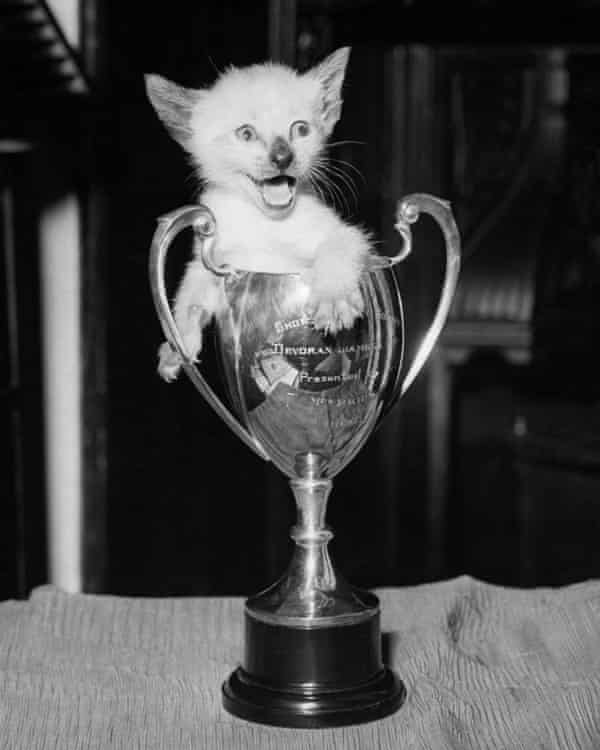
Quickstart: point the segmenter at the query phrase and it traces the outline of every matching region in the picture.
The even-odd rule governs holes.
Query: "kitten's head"
[[[185,89],[155,75],[146,76],[146,85],[149,98],[161,119],[171,134],[191,156],[201,175],[209,183],[244,193],[268,215],[276,218],[288,215],[294,206],[298,188],[309,181],[311,170],[341,113],[341,90],[350,49],[342,47],[314,68],[302,74],[284,65],[269,63],[242,68],[232,68],[222,74],[211,88],[200,90]]]

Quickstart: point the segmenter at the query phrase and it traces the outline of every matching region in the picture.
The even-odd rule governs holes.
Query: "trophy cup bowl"
[[[245,601],[245,646],[242,664],[223,682],[223,706],[232,714],[253,721],[282,726],[313,728],[359,723],[386,716],[399,708],[407,695],[402,681],[382,662],[379,601],[373,593],[350,586],[334,568],[327,548],[333,534],[324,521],[333,478],[353,459],[399,396],[403,395],[425,363],[446,320],[457,283],[460,257],[458,232],[448,204],[427,194],[413,194],[398,203],[396,227],[403,240],[401,251],[394,257],[378,257],[359,279],[364,311],[351,328],[329,333],[314,326],[307,308],[309,290],[299,274],[265,273],[216,265],[212,254],[219,227],[205,206],[186,206],[160,218],[151,249],[150,278],[156,308],[167,340],[181,357],[183,369],[212,408],[249,448],[288,476],[297,507],[297,522],[290,532],[295,545],[288,571],[272,586]],[[163,279],[168,248],[179,231],[190,225],[201,239],[201,259],[210,270],[222,276],[228,306],[217,322],[217,351],[233,414],[216,396],[186,351],[168,302]],[[435,316],[406,374],[402,376],[404,329],[402,302],[393,267],[411,252],[411,227],[423,211],[439,223],[446,241],[446,272]]]

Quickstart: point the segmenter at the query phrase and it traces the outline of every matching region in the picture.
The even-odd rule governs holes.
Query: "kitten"
[[[322,163],[326,142],[340,116],[342,103],[341,91],[350,49],[342,47],[308,72],[300,74],[285,65],[270,63],[226,70],[211,88],[200,90],[185,89],[153,74],[146,77],[147,96],[171,135],[185,148],[205,185],[199,201],[210,208],[216,219],[217,230],[214,258],[218,265],[226,263],[244,270],[300,273],[310,290],[307,308],[317,328],[335,332],[352,324],[363,311],[357,284],[371,252],[369,236],[361,229],[347,223],[317,197],[311,185]],[[177,292],[172,311],[190,357],[196,359],[202,347],[202,327],[226,308],[222,279],[204,266],[197,247]],[[168,381],[177,376],[181,365],[180,356],[166,342],[159,350],[159,374]]]

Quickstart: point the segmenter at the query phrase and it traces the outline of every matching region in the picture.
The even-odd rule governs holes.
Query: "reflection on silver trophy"
[[[325,524],[326,505],[334,476],[352,460],[399,396],[405,392],[423,366],[444,326],[457,282],[459,266],[459,236],[448,204],[426,194],[413,194],[399,202],[396,227],[402,238],[401,252],[394,257],[378,257],[359,282],[365,310],[351,328],[330,333],[314,326],[307,308],[308,289],[299,275],[262,273],[216,266],[210,252],[218,228],[209,210],[201,206],[185,207],[161,218],[153,241],[150,263],[151,284],[158,313],[166,338],[182,360],[184,369],[208,403],[246,445],[289,477],[299,516],[291,534],[296,546],[288,569],[279,582],[245,602],[246,640],[243,662],[223,684],[223,702],[229,712],[247,719],[286,726],[317,727],[362,722],[389,714],[401,705],[406,694],[402,681],[382,664],[378,597],[350,586],[334,569],[327,549],[332,533]],[[217,322],[218,350],[232,412],[216,396],[188,354],[168,303],[164,280],[166,255],[175,235],[190,225],[203,237],[202,257],[208,268],[223,276],[228,307]],[[393,267],[410,253],[412,240],[411,227],[422,211],[432,216],[440,226],[446,241],[446,271],[440,300],[431,325],[406,373],[402,373],[404,334],[402,302]]]

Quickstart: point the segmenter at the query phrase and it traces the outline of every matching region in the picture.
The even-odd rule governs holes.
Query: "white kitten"
[[[269,63],[225,71],[210,89],[189,91],[155,75],[146,76],[147,93],[164,125],[189,154],[205,185],[200,200],[215,214],[217,229],[214,262],[248,270],[274,272],[300,272],[310,288],[308,308],[316,327],[332,331],[351,326],[363,310],[357,283],[371,251],[367,233],[347,223],[316,197],[311,186],[326,143],[341,112],[341,90],[350,49],[342,47],[303,75],[284,65]],[[177,292],[173,314],[191,358],[196,359],[202,345],[202,327],[226,307],[222,279],[206,269],[197,249]],[[181,364],[179,356],[165,343],[159,351],[159,372],[167,381],[177,376]]]

